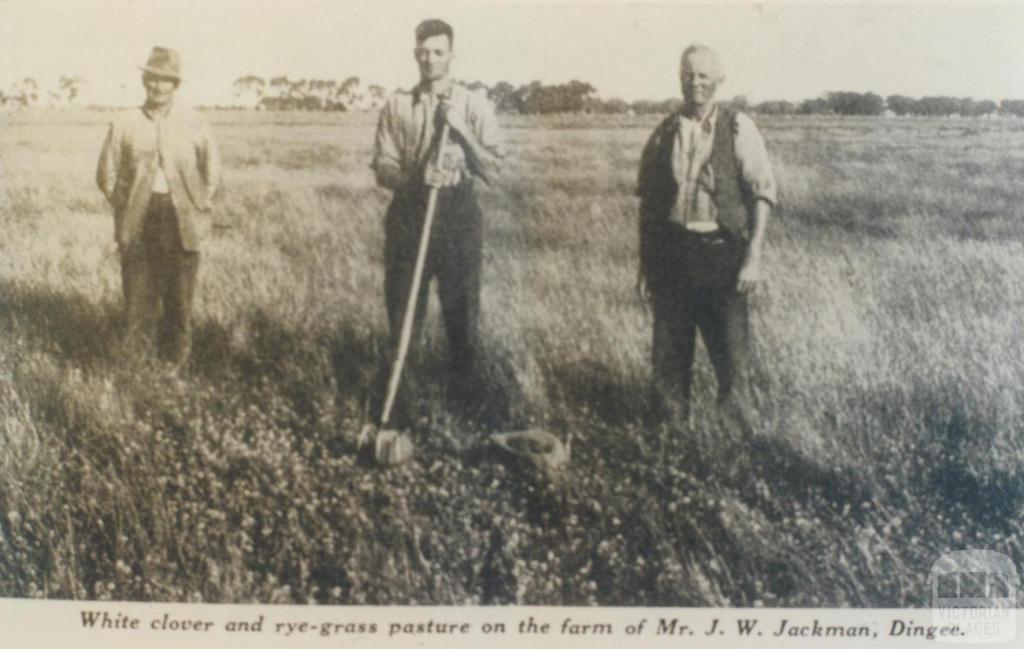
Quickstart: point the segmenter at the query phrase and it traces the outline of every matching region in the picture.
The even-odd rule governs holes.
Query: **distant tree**
[[[754,112],[766,115],[790,115],[797,113],[797,106],[789,101],[768,100],[760,103],[753,107]]]
[[[915,110],[916,99],[900,95],[891,95],[885,99],[888,108],[894,113],[901,116],[913,114]]]
[[[40,92],[38,84],[34,78],[26,77],[15,82],[9,90],[9,101],[19,104],[23,107],[31,107],[37,105],[40,99]]]
[[[880,115],[885,111],[886,107],[885,101],[881,96],[872,92],[868,92],[861,95],[860,106],[861,115],[875,116]]]
[[[1017,100],[1003,99],[1000,103],[1000,109],[1003,113],[1020,117],[1024,116],[1024,100]]]
[[[973,116],[977,114],[977,102],[972,98],[966,97],[958,99],[957,114],[964,116]]]
[[[555,85],[544,85],[536,81],[515,91],[522,99],[523,112],[544,114],[555,113],[569,113],[582,112],[588,103],[595,98],[596,89],[589,83],[571,79],[568,83]]]
[[[323,110],[324,106],[320,98],[309,94],[305,94],[293,98],[293,100],[297,109],[307,111],[316,111]]]
[[[555,112],[558,98],[553,95],[551,87],[545,86],[538,81],[534,81],[525,88],[523,107],[525,112],[533,114],[538,113],[548,113]]]
[[[235,80],[232,86],[232,95],[239,99],[241,102],[250,107],[254,107],[260,103],[264,96],[266,91],[266,83],[263,78],[253,75],[246,75]]]
[[[857,114],[858,94],[851,92],[828,92],[825,98],[832,113],[843,115],[852,115]]]
[[[954,114],[958,114],[961,108],[961,103],[958,98],[946,96],[929,96],[921,98],[917,103],[918,114],[929,116],[949,116]]]
[[[722,105],[735,111],[746,112],[750,110],[750,105],[748,100],[745,95],[737,95],[732,98],[721,102]]]
[[[562,86],[566,101],[563,112],[579,112],[583,110],[588,100],[596,98],[596,88],[589,83],[576,80],[571,80],[569,83]]]
[[[936,116],[949,114],[949,108],[944,106],[945,103],[942,97],[921,97],[915,104],[915,114],[929,116]]]
[[[800,103],[798,111],[801,114],[807,115],[830,114],[832,111],[830,104],[825,98],[816,98],[814,99],[806,99]]]
[[[866,93],[848,92],[831,92],[826,95],[826,100],[832,113],[843,115],[880,115],[885,109],[885,101],[878,95],[870,92]]]
[[[534,109],[537,103],[533,96],[540,91],[543,85],[540,82],[535,80],[525,85],[518,87],[513,94],[513,100],[519,108],[519,112],[525,113],[530,112],[536,112]]]
[[[490,100],[494,103],[496,111],[507,113],[518,113],[522,111],[522,107],[517,100],[515,95],[516,89],[513,85],[505,81],[499,81],[494,86],[489,89],[488,94]]]
[[[637,114],[670,114],[680,109],[682,105],[682,99],[675,97],[668,99],[659,101],[649,100],[637,100],[631,103],[630,108]]]
[[[270,79],[269,86],[273,93],[278,98],[283,98],[287,97],[291,88],[291,83],[287,76],[279,76]]]
[[[307,95],[306,93],[308,85],[306,79],[299,79],[301,80],[292,81],[289,85],[287,92],[287,96],[290,98],[301,102]]]
[[[962,105],[960,98],[943,96],[940,97],[942,109],[941,114],[945,116],[958,115]]]
[[[235,80],[232,85],[233,91],[239,91],[241,92],[248,91],[253,88],[265,89],[266,81],[261,77],[254,75],[246,75]]]
[[[359,87],[361,81],[360,77],[356,76],[348,76],[339,86],[339,92],[343,93],[348,92],[355,88]]]
[[[620,98],[611,98],[601,103],[601,112],[611,114],[624,114],[630,111],[630,104]]]
[[[80,95],[81,90],[85,83],[84,79],[78,76],[73,77],[62,75],[58,81],[58,95],[60,100],[66,104],[73,104]]]
[[[975,107],[975,114],[979,116],[990,115],[995,114],[998,110],[998,106],[993,100],[980,100]]]
[[[256,107],[257,110],[283,110],[283,103],[287,100],[280,97],[267,95],[263,97],[258,103]]]
[[[363,97],[361,89],[361,79],[357,76],[349,76],[337,86],[335,93],[335,99],[347,109],[350,110],[357,108],[363,101]]]
[[[335,110],[334,101],[334,94],[337,84],[335,80],[314,79],[310,79],[307,83],[305,92],[306,96],[315,98],[318,105],[325,110]]]

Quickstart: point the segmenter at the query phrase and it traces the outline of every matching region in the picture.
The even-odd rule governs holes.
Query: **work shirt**
[[[151,189],[152,193],[166,194],[170,192],[170,188],[163,167],[162,161],[157,167],[156,171],[155,171],[153,184]]]
[[[717,228],[715,207],[712,200],[715,184],[713,169],[709,164],[714,142],[715,124],[720,111],[716,105],[703,120],[692,118],[680,113],[678,117],[679,125],[672,156],[673,173],[680,187],[676,204],[670,214],[669,219],[692,230],[709,231]],[[762,136],[751,119],[745,114],[737,113],[735,119],[734,150],[741,173],[754,199],[762,199],[775,206],[777,198],[777,186]]]
[[[375,138],[374,156],[371,166],[377,172],[389,166],[400,170],[407,182],[420,179],[431,155],[436,153],[433,144],[436,129],[435,116],[440,99],[418,85],[414,90],[395,92],[381,110]],[[448,101],[451,109],[462,115],[477,140],[492,160],[477,160],[450,135],[442,153],[442,167],[456,171],[456,182],[465,172],[487,180],[496,169],[486,167],[495,165],[504,155],[502,135],[490,101],[460,85],[452,83],[449,88]]]
[[[165,189],[170,195],[176,212],[183,248],[189,251],[198,250],[200,235],[199,212],[210,211],[212,198],[219,184],[221,169],[219,154],[204,118],[196,112],[172,105],[164,117],[158,118],[144,108],[133,109],[118,116],[111,125],[99,159],[96,176],[98,185],[114,209],[115,237],[120,248],[129,247],[139,240],[151,193]],[[158,176],[162,170],[166,186],[161,185]]]

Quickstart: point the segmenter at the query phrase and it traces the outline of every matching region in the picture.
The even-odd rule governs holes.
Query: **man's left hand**
[[[744,262],[740,270],[738,278],[737,289],[739,293],[747,294],[753,292],[762,281],[760,262],[759,256],[750,256]]]
[[[431,163],[426,166],[424,176],[424,183],[427,187],[436,188],[446,187],[454,184],[454,171],[446,169],[440,166]]]

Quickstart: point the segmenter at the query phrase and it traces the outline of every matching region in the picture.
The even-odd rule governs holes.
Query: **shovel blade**
[[[364,453],[371,456],[376,463],[382,465],[395,465],[403,463],[411,459],[414,450],[412,441],[408,434],[395,430],[390,429],[378,430],[371,425],[365,425],[361,432],[358,441],[358,449],[360,453]]]

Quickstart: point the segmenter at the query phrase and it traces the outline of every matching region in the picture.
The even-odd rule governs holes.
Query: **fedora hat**
[[[179,56],[175,50],[162,47],[154,47],[145,66],[140,66],[140,70],[159,76],[172,78],[180,82],[181,81]]]

